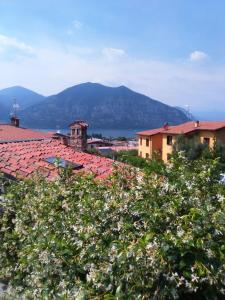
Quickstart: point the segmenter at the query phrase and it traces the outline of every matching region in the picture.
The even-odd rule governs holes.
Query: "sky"
[[[225,112],[225,0],[219,0],[60,0],[0,0],[0,89],[16,85],[23,86],[45,95],[55,94],[70,86],[84,82],[97,82],[111,86],[117,86],[124,85],[132,89],[169,104],[184,107],[190,106],[191,111],[212,109]]]

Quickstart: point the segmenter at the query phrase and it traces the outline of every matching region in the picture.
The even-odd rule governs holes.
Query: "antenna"
[[[189,118],[190,121],[192,118],[191,109],[191,105],[187,104],[186,103],[185,108],[187,113],[187,117]]]
[[[60,134],[61,133],[60,126],[58,125],[56,125],[56,133]]]
[[[18,105],[17,101],[15,97],[13,100],[13,111],[12,115],[15,117],[17,117],[17,113],[19,109],[19,103]]]

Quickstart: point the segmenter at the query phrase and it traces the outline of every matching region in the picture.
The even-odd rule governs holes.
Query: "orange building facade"
[[[164,125],[163,127],[155,129],[143,131],[137,133],[138,137],[138,154],[139,156],[147,159],[151,159],[155,158],[160,159],[167,163],[171,155],[173,150],[173,146],[176,142],[178,136],[183,135],[194,139],[198,142],[207,144],[212,149],[216,141],[225,144],[225,122],[220,122],[192,121],[194,122],[189,122],[175,126]]]

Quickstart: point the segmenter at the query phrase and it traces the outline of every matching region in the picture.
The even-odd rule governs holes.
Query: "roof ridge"
[[[148,136],[157,134],[162,133],[181,134],[184,133],[184,134],[189,132],[203,130],[211,130],[213,131],[218,130],[224,127],[225,127],[225,121],[199,121],[199,122],[198,126],[194,126],[197,121],[189,121],[184,123],[176,125],[171,125],[166,128],[162,127],[143,131],[136,134],[141,135],[146,135]]]

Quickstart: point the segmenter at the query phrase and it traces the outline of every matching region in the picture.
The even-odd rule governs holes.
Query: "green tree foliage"
[[[114,159],[118,161],[126,163],[132,165],[136,167],[143,168],[147,166],[148,164],[148,163],[145,159],[138,156],[138,151],[136,150],[129,150],[127,151],[121,151],[115,152],[114,150],[113,154],[110,154],[111,158],[113,156]]]
[[[159,160],[156,159],[148,160],[144,158],[138,156],[138,151],[136,150],[125,150],[127,151],[123,151],[113,152],[113,153],[109,155],[109,157],[121,162],[123,162],[132,166],[140,168],[140,169],[144,169],[149,172],[155,172],[159,174],[161,174],[164,172],[165,166],[163,162]]]
[[[132,169],[121,169],[116,167],[114,174],[108,182],[99,182],[90,177],[85,178],[64,176],[53,182],[47,182],[41,178],[15,183],[9,188],[2,204],[3,210],[0,220],[0,278],[8,279],[10,289],[18,294],[22,294],[25,299],[155,299],[224,299],[225,291],[225,233],[224,229],[225,213],[225,187],[219,183],[216,174],[218,160],[203,160],[191,161],[178,155],[165,170],[164,175]]]
[[[215,142],[213,149],[210,149],[207,144],[200,143],[193,138],[188,138],[183,135],[179,135],[181,136],[178,136],[177,140],[173,148],[173,154],[177,155],[176,154],[182,151],[185,156],[190,160],[194,160],[202,158],[209,159],[214,159],[218,158],[219,160],[219,165],[220,169],[225,170],[225,145],[219,142]]]
[[[200,143],[197,141],[192,137],[189,138],[184,135],[179,135],[175,144],[173,147],[174,152],[176,153],[182,151],[184,152],[186,157],[191,160],[197,159],[209,152],[208,146],[206,144]]]

